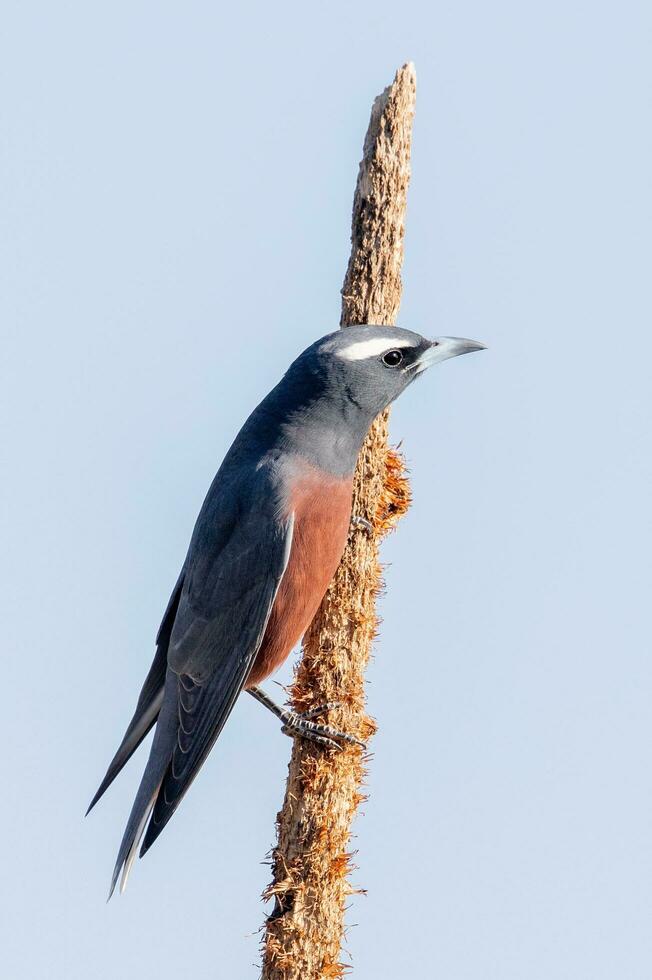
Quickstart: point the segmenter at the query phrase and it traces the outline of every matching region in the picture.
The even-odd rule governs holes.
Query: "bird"
[[[155,730],[148,759],[119,848],[109,892],[110,899],[119,880],[123,892],[136,854],[144,855],[168,823],[216,741],[241,692],[249,692],[281,720],[283,733],[313,740],[330,749],[359,740],[313,720],[333,705],[321,705],[302,715],[280,707],[259,687],[285,660],[310,625],[341,559],[352,523],[353,474],[360,449],[372,421],[431,366],[453,357],[485,348],[485,344],[453,336],[429,340],[407,329],[366,324],[338,330],[314,342],[295,359],[279,382],[247,418],[219,468],[198,515],[187,553],[156,637],[156,651],[127,730],[86,813],[94,807],[153,726]]]

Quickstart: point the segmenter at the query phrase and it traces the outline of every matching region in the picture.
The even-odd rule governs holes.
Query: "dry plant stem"
[[[351,745],[336,753],[297,738],[293,746],[284,805],[278,816],[278,841],[273,853],[273,880],[264,897],[275,899],[275,907],[267,922],[263,945],[263,980],[318,980],[341,977],[348,968],[341,961],[347,898],[355,891],[347,878],[351,869],[350,836],[353,817],[364,796],[365,762],[361,748]],[[299,711],[327,701],[341,701],[341,707],[330,713],[327,722],[368,742],[376,728],[365,712],[364,674],[377,628],[375,600],[382,583],[378,547],[381,536],[391,529],[409,504],[409,489],[400,458],[387,447],[387,412],[373,424],[359,458],[355,479],[353,511],[373,523],[373,535],[358,527],[352,531],[338,571],[307,634],[291,693],[293,705]],[[354,198],[352,225],[352,250],[342,292],[342,327],[360,323],[395,324],[400,302],[405,210],[410,171],[410,148],[416,89],[415,68],[409,63],[397,72],[394,82],[374,101]]]

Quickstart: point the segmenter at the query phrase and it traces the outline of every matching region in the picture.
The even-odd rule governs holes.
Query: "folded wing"
[[[217,738],[245,682],[262,640],[276,593],[287,564],[292,541],[293,515],[285,511],[277,489],[265,472],[256,471],[255,478],[220,488],[218,475],[199,516],[185,565],[185,576],[168,648],[168,665],[162,706],[148,763],[124,835],[115,868],[111,892],[123,867],[123,884],[150,815],[141,855],[149,848],[173,814]]]

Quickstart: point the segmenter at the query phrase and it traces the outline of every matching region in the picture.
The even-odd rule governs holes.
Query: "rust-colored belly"
[[[336,570],[346,543],[351,514],[352,477],[334,478],[312,468],[307,470],[295,484],[292,492],[290,509],[295,512],[292,544],[288,564],[276,597],[261,646],[245,686],[250,687],[258,684],[280,667],[306,630],[314,616]]]

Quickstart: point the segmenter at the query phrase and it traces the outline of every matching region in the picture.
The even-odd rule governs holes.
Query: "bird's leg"
[[[372,537],[374,529],[371,522],[365,518],[359,515],[354,515],[351,519],[351,527],[359,527],[363,529]]]
[[[250,694],[281,720],[283,733],[291,737],[300,737],[308,739],[331,748],[342,749],[342,743],[359,745],[366,749],[365,743],[348,734],[328,726],[315,723],[312,719],[317,716],[339,706],[339,702],[328,702],[317,706],[305,712],[299,713],[291,711],[276,704],[260,687],[255,686],[247,689]]]

